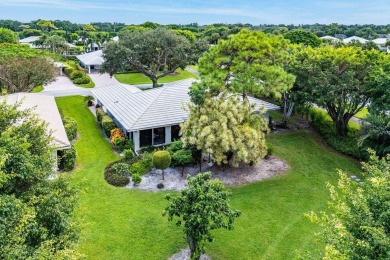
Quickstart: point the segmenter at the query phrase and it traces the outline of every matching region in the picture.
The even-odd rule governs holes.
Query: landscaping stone
[[[188,249],[181,249],[181,251],[175,254],[168,259],[170,260],[190,260],[190,250]],[[204,254],[202,256],[201,254],[200,260],[209,260],[212,259],[208,256]]]
[[[284,173],[289,167],[287,163],[275,156],[271,156],[270,158],[261,160],[257,165],[251,166],[243,164],[236,168],[229,167],[225,170],[216,165],[209,167],[207,162],[202,164],[202,172],[211,171],[212,173],[212,179],[218,179],[228,186],[237,186],[270,178]],[[125,186],[128,188],[152,191],[171,190],[179,191],[185,188],[188,182],[186,177],[189,175],[194,176],[199,173],[199,166],[191,166],[185,168],[183,178],[181,174],[182,167],[169,168],[164,171],[164,180],[162,180],[162,174],[154,171],[144,175],[140,184],[136,187],[129,185]],[[164,183],[164,188],[160,189],[156,188],[158,183]]]

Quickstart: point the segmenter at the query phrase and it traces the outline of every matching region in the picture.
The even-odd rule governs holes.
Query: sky
[[[38,19],[53,20],[67,20],[78,23],[103,22],[120,22],[128,24],[138,24],[148,21],[156,22],[162,24],[186,24],[195,22],[199,24],[224,23],[250,23],[254,25],[263,24],[311,24],[318,23],[329,24],[335,22],[341,24],[390,24],[390,0],[253,0],[159,0],[75,0],[0,0],[0,19],[10,19],[25,22]]]

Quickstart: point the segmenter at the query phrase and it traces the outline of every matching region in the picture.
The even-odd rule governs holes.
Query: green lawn
[[[356,118],[365,119],[369,114],[368,109],[365,107],[355,115]]]
[[[35,87],[32,91],[33,93],[37,93],[43,91],[43,89],[44,89],[42,85]]]
[[[199,70],[199,66],[197,65],[189,65],[188,67],[194,70],[198,71]]]
[[[141,73],[128,73],[124,74],[115,74],[115,77],[119,82],[127,84],[151,84],[152,82],[149,78],[145,76]],[[158,83],[166,83],[185,79],[190,78],[195,78],[197,77],[193,74],[185,70],[178,69],[175,73],[175,75],[168,75],[158,80]]]
[[[318,227],[307,220],[302,214],[311,210],[325,210],[328,195],[325,182],[336,183],[338,177],[336,170],[340,168],[350,173],[359,173],[359,168],[356,162],[337,154],[317,141],[314,135],[302,132],[270,135],[267,142],[274,148],[274,153],[287,161],[292,166],[287,174],[268,180],[232,189],[231,205],[242,211],[242,216],[237,220],[234,231],[215,231],[216,239],[214,243],[207,245],[207,253],[214,259],[292,259],[300,251],[321,249],[323,245],[315,238],[314,233],[319,231]],[[56,99],[59,107],[65,115],[73,117],[78,121],[80,137],[76,143],[78,168],[70,175],[72,183],[80,188],[80,204],[75,217],[82,225],[79,249],[89,259],[166,259],[181,248],[186,247],[181,230],[161,216],[165,203],[164,197],[167,192],[151,193],[112,187],[103,180],[103,169],[108,163],[118,159],[97,127],[95,119],[86,107],[83,107],[83,97],[65,97]]]

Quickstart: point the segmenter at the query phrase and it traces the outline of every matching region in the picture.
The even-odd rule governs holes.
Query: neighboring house
[[[117,42],[119,41],[119,36],[114,36],[112,39],[112,41]]]
[[[328,35],[326,36],[320,37],[321,40],[330,41],[334,43],[340,41],[340,39],[335,37],[329,36]]]
[[[373,42],[378,46],[381,51],[386,51],[384,52],[390,53],[390,46],[386,46],[386,43],[389,42],[390,42],[390,39],[386,38],[376,38],[378,39],[374,39]]]
[[[188,113],[184,108],[186,104],[190,102],[189,89],[195,79],[188,79],[165,84],[161,87],[143,91],[118,84],[91,90],[98,103],[103,109],[125,133],[127,137],[134,142],[134,149],[137,151],[142,147],[154,145],[166,145],[179,138],[180,129],[179,124],[185,121],[188,117]],[[267,117],[270,110],[279,110],[279,107],[270,103],[254,98],[248,97],[250,102],[255,104],[255,114],[264,106]]]
[[[57,151],[71,148],[70,140],[69,141],[59,112],[54,98],[53,96],[31,93],[17,93],[4,96],[0,96],[0,101],[5,99],[8,105],[13,105],[20,102],[20,109],[24,110],[29,109],[33,109],[33,112],[37,114],[38,118],[42,120],[47,123],[48,131],[50,131],[53,138],[53,141],[51,145],[56,149],[55,154],[52,155],[57,157]],[[55,167],[57,169],[57,163]]]
[[[343,43],[348,44],[354,41],[357,41],[362,44],[366,44],[368,40],[365,39],[357,36],[354,36],[346,38],[343,40]]]
[[[32,36],[19,40],[20,45],[21,44],[27,44],[32,48],[39,48],[39,46],[36,46],[35,43],[40,37],[41,36]]]
[[[335,38],[337,38],[341,40],[343,40],[347,38],[348,37],[344,34],[335,34]]]
[[[96,43],[94,42],[87,45],[87,52],[93,52],[97,51],[101,49],[99,45]]]
[[[104,62],[102,50],[98,50],[98,51],[91,52],[80,55],[77,55],[76,57],[80,62],[80,64],[83,68],[87,68],[89,75],[93,70],[98,71],[103,63]]]
[[[54,62],[54,66],[58,69],[58,74],[59,76],[63,76],[63,72],[64,68],[68,67],[63,63],[59,62]]]

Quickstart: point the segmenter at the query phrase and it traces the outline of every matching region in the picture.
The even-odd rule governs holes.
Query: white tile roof
[[[33,112],[36,113],[39,118],[44,121],[48,124],[48,129],[52,132],[53,142],[53,146],[57,149],[65,149],[70,148],[70,143],[66,134],[64,126],[56,104],[53,96],[49,96],[40,94],[26,93],[16,93],[0,97],[0,101],[6,99],[8,104],[15,104],[21,101],[20,109],[24,110],[27,109],[33,109]]]
[[[376,38],[378,39],[374,39],[373,42],[376,44],[380,45],[384,45],[388,42],[386,41],[390,41],[390,39],[386,38]]]
[[[19,43],[32,43],[39,39],[41,37],[39,36],[32,36],[19,40]]]
[[[365,44],[368,40],[365,39],[357,36],[354,36],[347,38],[342,41],[347,44],[354,40],[355,40],[363,44]]]
[[[319,39],[328,40],[334,41],[338,41],[341,40],[335,37],[331,36],[326,35],[328,36],[319,37],[321,38]]]
[[[88,65],[100,65],[104,62],[102,50],[98,50],[98,51],[91,52],[76,56],[83,64]]]
[[[93,94],[105,107],[120,124],[129,132],[134,131],[160,127],[179,124],[188,118],[188,113],[182,108],[185,104],[190,102],[190,98],[188,94],[190,87],[195,80],[193,78],[165,84],[163,87],[147,90],[136,93],[132,93],[125,87],[119,84],[90,90]],[[275,110],[280,108],[270,103],[257,99],[249,97],[250,102],[256,104],[255,111],[259,111],[260,107],[264,106],[266,110]]]

